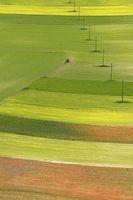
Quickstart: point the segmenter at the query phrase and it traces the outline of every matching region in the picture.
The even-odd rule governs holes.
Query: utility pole
[[[87,30],[86,25],[85,15],[83,18],[83,28],[82,26],[81,30]]]
[[[79,5],[78,8],[78,19],[80,20],[81,9]]]
[[[122,101],[120,102],[124,103],[124,80],[122,80],[121,93]]]
[[[94,52],[97,52],[98,50],[97,46],[98,48],[98,39],[96,35],[95,40],[95,48]]]
[[[73,8],[74,6],[73,12],[76,12],[76,1],[74,0],[73,3]]]
[[[86,27],[85,16],[83,19],[83,28],[85,31]]]
[[[110,75],[110,79],[112,82],[113,78],[113,64],[111,62],[111,66],[110,70],[111,68]]]
[[[103,48],[103,55],[102,62],[102,66],[105,66],[105,50]]]
[[[89,40],[91,40],[91,26],[89,24]]]

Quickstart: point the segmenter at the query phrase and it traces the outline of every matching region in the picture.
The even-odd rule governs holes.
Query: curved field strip
[[[27,0],[29,1],[25,0],[21,1],[22,0],[1,0],[0,3],[0,4],[11,5],[66,5],[70,4],[69,5],[73,4],[73,1],[71,0],[49,0],[51,1],[47,0]],[[88,0],[76,0],[76,3],[82,5],[88,6],[93,5],[97,6],[104,5],[125,5],[132,4],[132,0],[110,0],[112,1],[104,0],[92,0],[94,1]]]
[[[59,67],[64,59],[64,53],[53,53],[55,54],[49,53],[29,52],[21,52],[17,51],[15,52],[12,50],[4,50],[1,52],[0,59],[0,68],[1,72],[0,81],[0,100],[4,98],[14,94],[30,84],[34,81],[50,72]]]
[[[27,135],[37,137],[41,137],[55,139],[69,140],[88,141],[106,142],[125,143],[133,143],[133,127],[126,127],[122,126],[118,127],[106,126],[100,126],[86,125],[67,123],[48,121],[41,120],[37,120],[25,118],[15,117],[7,115],[0,115],[0,132],[10,132],[22,135]]]
[[[33,199],[33,197],[44,199],[45,195],[47,200],[48,195],[52,195],[51,196],[50,200],[55,198],[59,200],[73,199],[98,199],[103,200],[108,197],[112,199],[120,199],[124,198],[125,200],[130,198],[132,194],[131,190],[132,188],[131,182],[132,174],[132,170],[120,169],[114,169],[91,167],[78,166],[74,166],[68,165],[70,166],[63,165],[46,163],[33,161],[10,159],[1,158],[0,162],[1,164],[2,180],[0,183],[0,196],[9,198],[8,194],[9,196],[14,198],[18,196],[18,193],[21,197],[23,191],[23,199],[25,200],[28,195],[28,199]],[[8,189],[4,192],[3,186],[5,183],[8,185]],[[119,186],[116,180],[116,176],[119,182]],[[79,193],[79,185],[82,189]],[[97,178],[100,180],[100,185],[98,181],[97,183]],[[108,179],[105,178],[105,175],[108,176]],[[17,176],[17,183],[16,180],[15,176]],[[18,170],[14,171],[14,168]],[[22,175],[20,171],[23,171]],[[75,173],[76,170],[79,173]],[[32,186],[30,185],[32,180]],[[50,186],[51,190],[48,189]],[[111,185],[109,184],[111,180]],[[104,191],[101,193],[102,189]],[[30,171],[27,169],[30,168]]]
[[[55,200],[56,197],[56,200],[80,200],[79,198],[73,197],[67,197],[60,195],[59,196],[55,194],[45,194],[44,192],[37,192],[33,190],[32,191],[25,189],[27,190],[24,190],[20,188],[14,189],[14,187],[12,187],[9,189],[0,188],[0,199],[5,200],[17,200],[21,198],[21,196],[23,200]],[[50,192],[52,193],[52,191]]]
[[[79,141],[72,141],[53,139],[42,138],[27,136],[25,136],[9,133],[0,132],[0,156],[3,156],[17,158],[23,158],[37,160],[48,161],[52,161],[72,163],[79,163],[87,165],[105,166],[124,167],[133,168],[133,144],[108,143],[104,143]]]
[[[21,199],[26,200],[34,200],[32,199],[41,200],[76,200],[104,200],[108,199],[115,200],[131,200],[133,195],[132,191],[133,187],[132,185],[133,171],[132,169],[108,168],[97,167],[81,166],[48,163],[42,162],[24,160],[16,159],[4,158],[0,158],[0,195],[1,199],[11,200],[23,198]],[[4,188],[6,184],[6,189]]]
[[[51,121],[59,121],[64,122],[75,123],[99,125],[123,125],[132,126],[133,124],[133,113],[131,112],[115,112],[103,110],[98,109],[100,110],[95,111],[71,109],[59,108],[49,107],[28,105],[24,104],[10,104],[12,103],[5,105],[0,107],[0,113],[2,114],[6,114],[10,116],[16,116],[25,117],[33,119],[39,119]]]
[[[0,8],[0,13],[3,14],[20,14],[39,15],[60,15],[65,16],[63,15],[70,16],[78,16],[77,12],[73,12],[73,6],[36,6],[20,5],[22,6],[14,5],[1,5]],[[81,11],[81,15],[84,16],[121,16],[125,15],[130,16],[128,15],[133,15],[133,6],[131,3],[131,5],[113,6],[95,6],[87,7],[83,6]]]

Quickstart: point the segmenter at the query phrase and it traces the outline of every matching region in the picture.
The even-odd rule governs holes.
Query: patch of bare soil
[[[133,127],[129,127],[115,126],[116,127],[110,126],[106,126],[82,125],[73,125],[73,127],[81,136],[82,137],[87,140],[92,141],[106,142],[129,143],[133,143]]]
[[[5,158],[0,158],[0,199],[5,200],[31,200],[29,199],[36,200],[68,200],[72,199],[81,200],[133,200],[133,169],[110,168],[98,167],[81,166],[60,164],[26,160]]]

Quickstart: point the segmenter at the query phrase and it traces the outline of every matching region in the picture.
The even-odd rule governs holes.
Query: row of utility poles
[[[102,63],[99,67],[110,67],[110,80],[113,81],[113,64],[112,62],[110,66],[109,66],[105,64],[105,49],[102,50]],[[68,3],[69,4],[73,5],[73,12],[78,12],[78,20],[80,20],[81,16],[81,7],[76,5],[76,0],[69,0]],[[98,48],[98,38],[96,35],[94,39],[95,45],[94,43],[94,48],[93,52],[98,53],[100,53],[101,52]],[[124,80],[122,80],[121,85],[121,103],[124,103],[124,89],[125,84]],[[91,27],[89,24],[89,32],[88,36],[90,36],[86,39],[89,41],[92,41],[93,39],[91,37]],[[81,30],[87,30],[85,18],[84,16],[83,21],[83,28],[82,26]]]

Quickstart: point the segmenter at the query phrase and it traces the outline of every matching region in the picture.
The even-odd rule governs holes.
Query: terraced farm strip
[[[0,195],[1,199],[12,200],[17,199],[23,197],[23,200],[34,200],[32,199],[41,200],[54,200],[52,199],[61,200],[96,200],[104,200],[108,199],[113,200],[131,200],[132,198],[133,184],[132,186],[133,170],[131,169],[112,168],[98,167],[78,166],[61,164],[40,162],[36,161],[32,161],[16,159],[6,158],[0,158]]]
[[[32,6],[26,5],[20,5],[22,6],[16,5],[1,5],[0,8],[0,13],[3,14],[20,14],[39,15],[60,15],[65,16],[63,15],[70,16],[78,16],[77,12],[73,12],[73,6],[36,6],[30,5]],[[113,6],[93,6],[89,7],[85,6],[82,6],[82,11],[81,15],[84,16],[112,16],[133,15],[133,5],[131,4],[127,5]]]
[[[21,158],[37,160],[48,161],[66,162],[83,164],[90,165],[111,166],[118,167],[122,167],[133,168],[133,144],[109,143],[100,142],[77,141],[64,140],[56,139],[52,139],[35,137],[20,135],[10,133],[0,132],[0,156],[16,158]]]
[[[22,135],[27,135],[37,137],[41,137],[55,139],[85,141],[107,142],[124,143],[133,143],[133,127],[115,126],[100,126],[90,125],[78,124],[66,123],[49,121],[33,119],[24,118],[5,115],[0,115],[0,132],[5,132],[14,133]]]
[[[14,116],[25,118],[36,119],[51,121],[65,122],[72,123],[84,124],[93,125],[104,125],[125,126],[132,126],[133,124],[133,113],[129,111],[130,112],[122,111],[118,112],[114,111],[114,112],[107,110],[104,109],[92,110],[73,109],[50,107],[39,106],[23,104],[15,103],[8,103],[1,106],[0,107],[0,113],[5,115]]]
[[[0,0],[0,4],[3,5],[55,5],[53,6],[60,5],[70,5],[72,4],[73,6],[73,2],[68,0],[69,1],[65,0],[67,1],[61,0],[36,0],[38,1],[34,0],[27,0],[29,1],[25,0],[22,1],[18,0],[2,0],[1,2]],[[115,5],[115,6],[122,5],[127,5],[132,4],[132,0],[113,0],[109,1],[101,0],[96,0],[90,1],[86,0],[82,1],[84,0],[77,0],[76,4],[77,3],[81,5],[88,6],[93,6],[108,5],[108,6]]]
[[[28,89],[34,89],[42,91],[56,92],[67,93],[69,96],[69,93],[85,94],[96,95],[100,95],[98,96],[104,95],[117,96],[121,96],[121,81],[112,81],[108,80],[104,81],[96,80],[80,80],[55,78],[49,78],[43,77],[45,78],[41,78],[36,81],[35,80],[32,84],[28,86]],[[133,82],[125,81],[125,96],[133,96]]]

